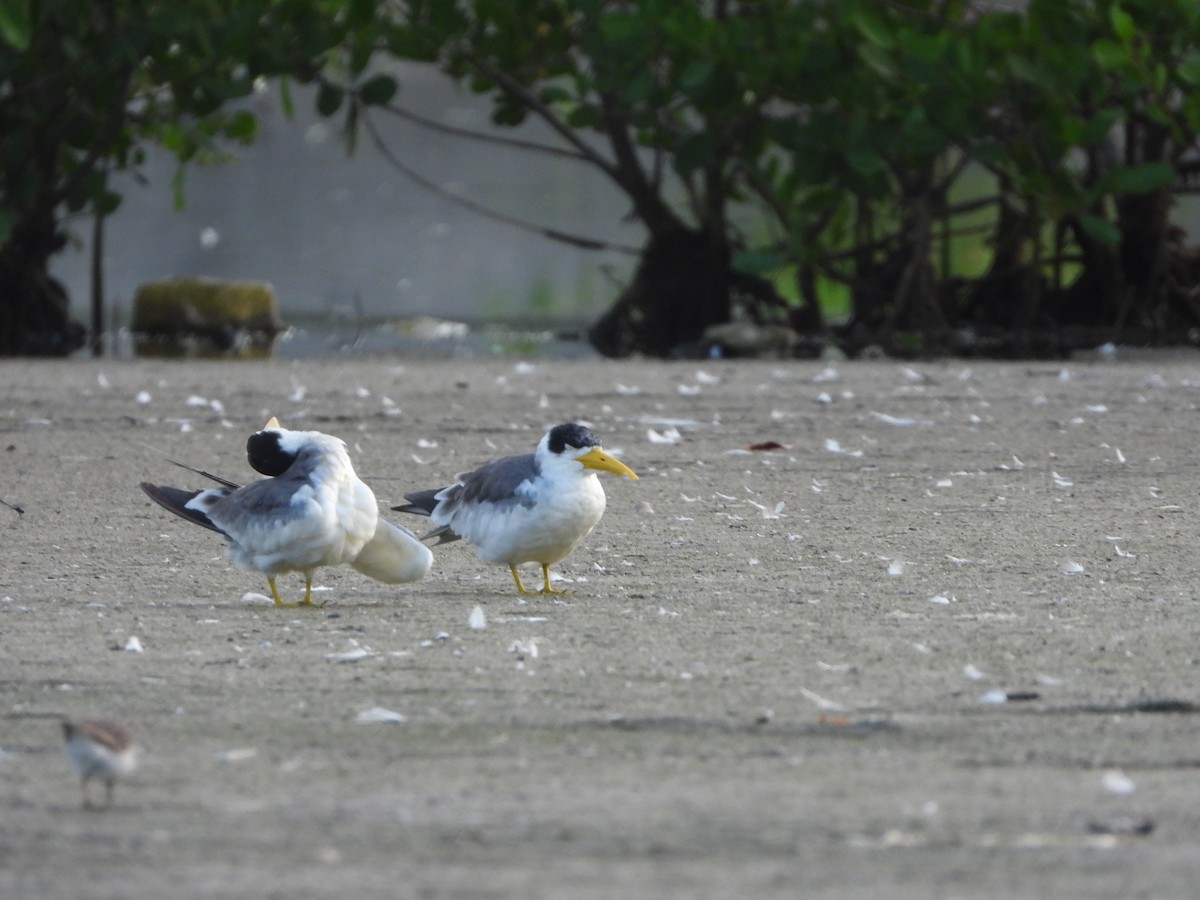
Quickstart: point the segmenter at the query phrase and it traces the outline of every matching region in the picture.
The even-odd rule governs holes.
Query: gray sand
[[[1200,735],[1197,628],[1200,359],[1175,355],[1108,363],[712,363],[318,362],[314,363],[0,362],[0,497],[26,512],[0,507],[0,795],[0,898],[165,897],[1195,897],[1200,876]],[[263,603],[266,579],[232,568],[216,535],[173,518],[140,494],[138,481],[201,486],[167,456],[237,480],[250,480],[243,441],[273,413],[287,425],[338,433],[384,508],[497,454],[530,451],[548,424],[585,419],[642,480],[607,478],[608,514],[579,550],[555,568],[571,594],[519,599],[504,568],[484,564],[462,543],[439,548],[432,575],[414,586],[381,586],[346,568],[318,572],[320,610],[278,610]],[[107,812],[86,812],[61,744],[59,718],[115,716],[135,729],[144,757]],[[407,722],[358,724],[359,713],[380,707]],[[296,599],[304,582],[287,574],[280,590]],[[467,625],[476,605],[487,614],[485,631]],[[745,452],[765,440],[782,449]]]

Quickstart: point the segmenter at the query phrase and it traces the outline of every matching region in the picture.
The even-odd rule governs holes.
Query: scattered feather
[[[817,660],[818,667],[826,671],[837,674],[852,674],[857,672],[857,666],[850,664],[830,664]]]
[[[643,425],[668,428],[672,427],[677,428],[693,428],[697,427],[701,424],[698,420],[687,418],[659,417],[647,417],[638,418],[638,422]]]
[[[824,442],[824,448],[827,452],[848,455],[852,457],[862,457],[863,453],[862,449],[853,451],[843,448],[837,440],[833,439],[826,439]]]
[[[353,663],[378,655],[368,647],[360,647],[346,652],[326,654],[325,659],[336,662],[345,663]]]
[[[896,577],[903,575],[905,568],[905,563],[901,560],[891,560],[886,572],[889,576]]]
[[[477,604],[469,615],[468,624],[472,630],[481,631],[487,629],[487,619],[484,610]]]
[[[1073,482],[1063,477],[1053,470],[1051,476],[1055,484],[1055,486],[1061,489],[1066,489],[1073,486]]]
[[[839,374],[837,368],[828,365],[824,370],[813,377],[812,382],[817,384],[834,382],[839,379]]]
[[[256,748],[238,748],[217,752],[214,756],[214,761],[223,764],[228,764],[246,761],[255,758],[258,752]]]
[[[871,411],[871,416],[884,424],[899,427],[927,426],[936,424],[933,420],[912,418],[908,417],[898,417],[876,411]]]
[[[1069,560],[1062,564],[1060,571],[1064,574],[1069,575],[1074,575],[1083,573],[1085,571],[1084,566],[1075,561]]]
[[[839,703],[825,698],[806,688],[801,687],[800,692],[808,699],[815,703],[820,710],[827,712],[848,712],[850,708]]]
[[[827,405],[832,403],[833,399],[829,393],[822,391],[816,396],[815,401],[820,404]]]
[[[142,390],[136,395],[135,400],[138,404],[144,406],[150,404],[152,400],[152,396],[148,391]]]
[[[128,638],[122,649],[126,652],[137,653],[143,653],[144,649],[140,639],[135,635]]]
[[[647,429],[647,438],[650,443],[670,445],[678,444],[682,439],[681,434],[677,428],[670,427],[661,432],[651,429]]]
[[[397,712],[376,706],[358,713],[355,719],[356,724],[404,724],[408,721],[406,716]]]
[[[243,603],[247,604],[268,605],[274,605],[273,599],[261,593],[255,592],[248,592],[243,594],[241,599]]]
[[[1128,795],[1135,792],[1136,786],[1133,780],[1119,770],[1111,769],[1103,773],[1102,780],[1103,789],[1111,793],[1121,795]]]
[[[1004,690],[996,690],[988,691],[979,698],[980,702],[986,704],[1003,704],[1008,702],[1009,696]]]
[[[748,503],[758,509],[761,513],[763,519],[768,520],[774,520],[783,517],[783,510],[786,504],[782,501],[777,502],[772,509],[763,504],[758,503],[752,500],[747,500]]]
[[[617,383],[615,386],[615,390],[619,395],[628,396],[634,396],[641,393],[640,387],[636,386]]]
[[[951,599],[943,595],[937,595],[928,599],[930,603],[940,605],[948,605],[952,602]]]
[[[683,396],[696,396],[701,393],[702,389],[699,385],[695,385],[679,384],[677,388],[678,393]]]
[[[723,380],[718,376],[712,375],[702,370],[698,370],[695,375],[695,378],[698,383],[704,385],[713,385],[720,384]]]
[[[964,676],[970,680],[975,681],[982,681],[987,680],[988,676],[972,664],[967,664],[962,671]]]

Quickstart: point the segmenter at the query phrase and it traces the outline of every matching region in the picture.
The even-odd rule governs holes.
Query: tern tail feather
[[[143,481],[140,486],[147,495],[161,506],[184,519],[219,533],[225,533],[216,525],[201,510],[187,506],[201,491],[189,491],[172,487],[154,485]]]
[[[380,518],[374,536],[350,564],[357,571],[380,582],[391,584],[414,582],[424,577],[431,568],[433,557],[431,551],[426,547],[408,530]]]

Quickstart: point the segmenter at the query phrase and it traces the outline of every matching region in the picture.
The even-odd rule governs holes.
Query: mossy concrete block
[[[278,300],[272,285],[262,282],[182,277],[146,283],[139,287],[135,296],[133,322],[136,349],[139,356],[213,358],[265,358],[271,356],[276,336],[285,329],[280,313]]]
[[[206,336],[218,339],[236,332],[249,332],[273,337],[284,329],[277,296],[272,286],[265,282],[182,277],[145,283],[138,288],[134,300],[133,330],[141,334],[161,337]]]

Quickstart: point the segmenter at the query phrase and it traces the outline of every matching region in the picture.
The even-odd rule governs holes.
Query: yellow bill
[[[577,459],[584,467],[596,470],[606,471],[625,476],[638,481],[638,476],[628,467],[620,461],[597,448],[594,448]]]

